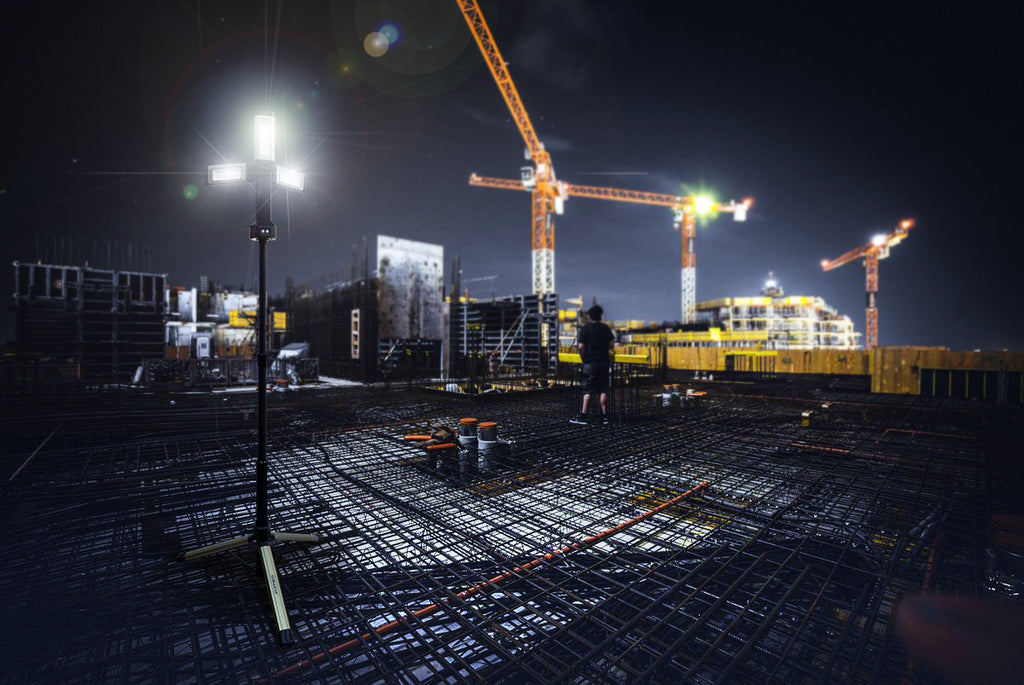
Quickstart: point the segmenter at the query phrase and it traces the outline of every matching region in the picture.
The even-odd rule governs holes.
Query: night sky
[[[697,300],[757,294],[771,270],[789,295],[819,295],[864,328],[864,271],[858,262],[824,274],[819,261],[844,253],[911,216],[918,225],[880,266],[880,343],[887,345],[935,345],[961,349],[1024,349],[1024,312],[1019,285],[1024,242],[1020,226],[1023,8],[1019,3],[645,2],[536,0],[480,2],[541,140],[551,153],[560,180],[681,195],[707,190],[723,201],[753,196],[757,202],[746,224],[723,216],[697,229]],[[0,184],[3,277],[13,290],[12,260],[104,261],[107,250],[132,251],[132,266],[168,274],[170,284],[193,287],[202,274],[229,287],[256,287],[256,247],[246,238],[255,200],[249,187],[207,187],[207,164],[251,160],[251,114],[268,104],[278,117],[283,161],[306,172],[307,192],[275,195],[273,213],[281,235],[269,248],[270,291],[330,274],[346,280],[361,269],[364,237],[373,249],[377,233],[443,244],[447,261],[460,256],[464,280],[477,297],[530,291],[529,195],[469,187],[468,174],[518,178],[524,144],[453,0],[338,1],[160,0],[152,2],[9,2],[4,13],[6,135]],[[678,320],[680,245],[668,210],[571,198],[556,224],[556,283],[561,297],[596,298],[611,319]],[[375,30],[395,38],[383,56],[369,56],[363,39]],[[13,337],[12,316],[5,314],[2,338]]]

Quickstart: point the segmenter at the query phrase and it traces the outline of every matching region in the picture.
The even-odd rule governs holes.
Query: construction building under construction
[[[855,331],[853,322],[848,316],[842,315],[818,296],[787,296],[776,280],[770,275],[759,296],[727,297],[695,304],[698,323],[680,331],[654,333],[625,331],[624,342],[641,344],[662,341],[671,346],[684,347],[709,347],[768,350],[855,350],[861,335]]]
[[[677,386],[621,367],[613,380],[611,426],[575,426],[565,420],[579,410],[574,388],[488,395],[353,388],[270,394],[269,509],[273,527],[317,533],[318,544],[281,544],[277,549],[279,579],[296,641],[280,646],[261,570],[243,550],[182,564],[178,552],[251,530],[253,520],[254,394],[105,391],[102,386],[4,386],[1,509],[5,525],[3,679],[8,682],[627,683],[944,683],[943,675],[909,651],[893,627],[896,608],[904,598],[934,592],[1019,603],[1024,585],[1021,407],[974,400],[870,394],[847,383],[800,380],[691,381]],[[461,429],[465,416],[481,420],[476,440],[434,453],[404,437],[449,426]]]
[[[380,235],[377,239],[377,268],[374,274],[364,273],[362,278],[350,280],[321,279],[315,282],[289,286],[287,308],[291,316],[289,342],[309,342],[311,356],[319,360],[319,367],[325,375],[372,382],[395,376],[439,378],[442,368],[442,343],[447,333],[447,308],[444,298],[443,247],[439,245]]]
[[[478,389],[476,380],[522,377],[540,377],[554,375],[558,359],[558,328],[557,293],[544,296],[530,295],[516,295],[477,301],[465,300],[450,303],[450,327],[448,338],[449,360],[449,376],[465,378],[470,392]]]
[[[129,382],[145,359],[163,357],[164,325],[167,315],[165,299],[166,274],[95,268],[85,265],[14,262],[14,286],[12,307],[15,317],[15,353],[26,359],[42,360],[51,373],[79,379]]]
[[[858,335],[850,318],[840,314],[819,296],[787,296],[774,279],[770,277],[759,297],[741,297],[725,298],[697,304],[698,317],[728,335],[746,334],[742,340],[736,340],[737,346],[747,346],[752,343],[765,349],[828,349],[851,350],[857,348]]]

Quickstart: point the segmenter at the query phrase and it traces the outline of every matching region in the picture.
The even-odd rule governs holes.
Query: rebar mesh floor
[[[320,543],[273,546],[296,643],[278,646],[268,594],[253,547],[179,563],[178,552],[251,532],[254,521],[254,397],[250,395],[88,395],[7,413],[0,510],[7,533],[0,578],[4,599],[1,680],[6,682],[679,683],[931,682],[933,675],[908,655],[890,625],[899,598],[927,589],[977,595],[985,589],[989,517],[1001,511],[1020,513],[1019,412],[966,402],[710,383],[701,407],[634,407],[606,427],[570,425],[577,398],[564,390],[472,398],[422,392],[389,392],[360,388],[270,395],[270,520],[272,529],[317,533]],[[431,461],[402,435],[432,424],[455,426],[464,415],[497,422],[505,446],[485,457],[469,452]],[[829,401],[828,421],[804,427],[800,412]]]

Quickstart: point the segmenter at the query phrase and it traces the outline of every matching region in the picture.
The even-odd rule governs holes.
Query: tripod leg
[[[267,584],[279,633],[280,644],[289,644],[294,642],[290,625],[270,544],[261,544],[259,548],[259,554]]]
[[[178,561],[185,562],[198,558],[237,548],[248,544],[250,539],[247,535],[229,539],[203,547],[183,552],[179,554]]]

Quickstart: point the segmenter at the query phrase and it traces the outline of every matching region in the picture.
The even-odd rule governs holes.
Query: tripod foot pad
[[[264,544],[259,546],[259,553],[272,605],[282,644],[286,644],[289,641],[293,640],[292,633],[285,606],[279,580],[270,545]]]

